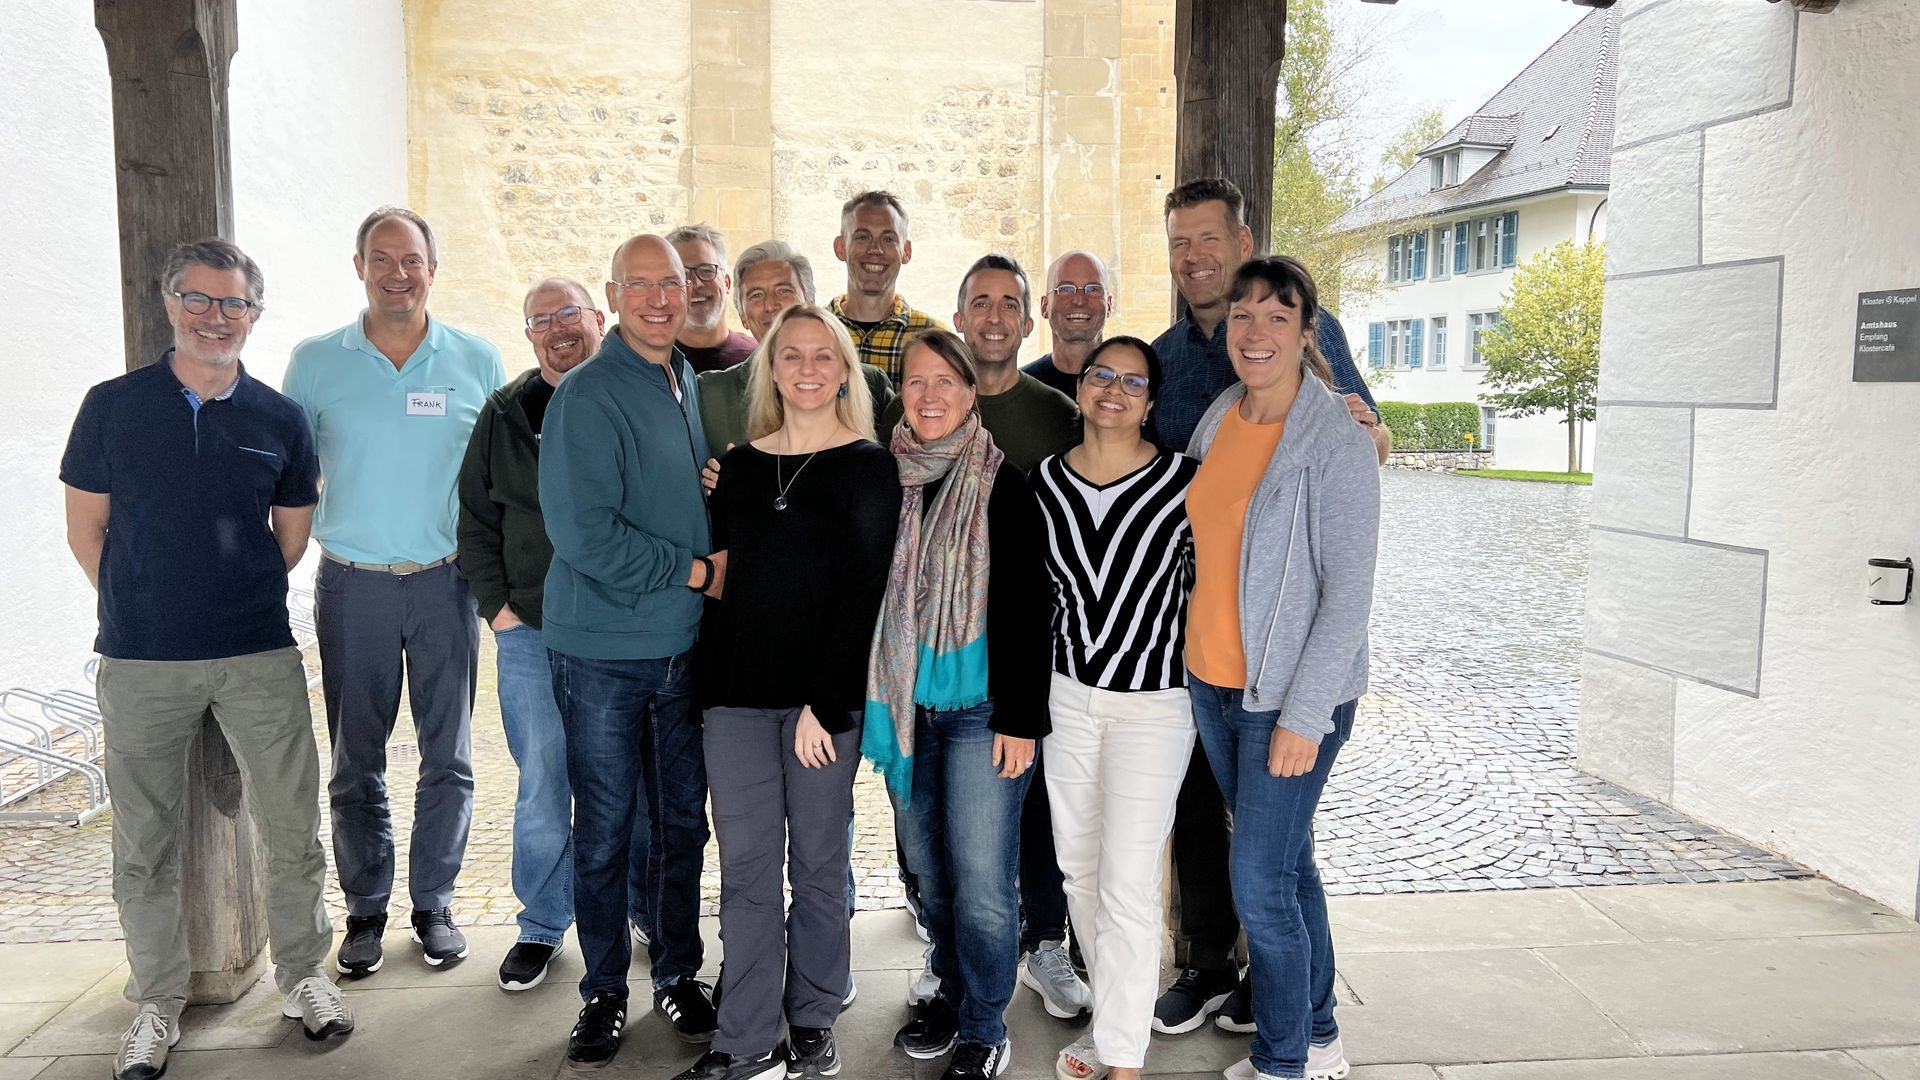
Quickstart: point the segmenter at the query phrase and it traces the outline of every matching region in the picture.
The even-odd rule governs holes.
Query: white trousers
[[[1093,1003],[1092,1029],[1099,1061],[1109,1066],[1143,1068],[1158,989],[1164,924],[1162,898],[1163,852],[1171,831],[1176,801],[1197,738],[1187,689],[1126,693],[1096,689],[1055,673],[1050,694],[1052,733],[1045,738],[1045,772],[1057,858],[1063,874],[1073,930],[1089,970]]]

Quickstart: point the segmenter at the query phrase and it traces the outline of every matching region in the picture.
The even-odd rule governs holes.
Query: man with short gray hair
[[[140,1007],[112,1066],[116,1080],[154,1080],[164,1072],[190,988],[187,905],[207,901],[181,893],[179,848],[189,782],[188,751],[209,709],[243,769],[245,792],[268,848],[268,926],[283,1011],[316,1040],[347,1035],[355,1024],[339,990],[321,971],[333,934],[323,902],[325,858],[319,837],[318,766],[303,663],[288,624],[287,573],[305,553],[316,500],[317,461],[300,408],[244,371],[239,355],[262,309],[264,282],[255,263],[230,242],[207,240],[177,246],[168,256],[160,285],[175,344],[158,361],[92,388],[79,410],[62,462],[69,547],[98,594],[97,695],[106,735],[106,777],[113,804],[113,889],[124,933],[129,972],[124,995]]]
[[[665,237],[679,255],[687,273],[688,295],[686,322],[676,343],[696,374],[721,370],[747,358],[755,346],[754,338],[728,328],[728,307],[735,281],[726,268],[727,251],[723,233],[709,224],[699,223],[678,227]]]

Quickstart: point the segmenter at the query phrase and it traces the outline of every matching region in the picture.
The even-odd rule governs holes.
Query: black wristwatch
[[[695,592],[704,593],[713,583],[715,576],[715,565],[709,557],[695,555],[692,560],[704,566],[707,572],[705,577],[698,586],[688,586]]]

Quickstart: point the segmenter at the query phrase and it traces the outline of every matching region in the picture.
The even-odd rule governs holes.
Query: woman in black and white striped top
[[[1048,529],[1046,560],[1054,590],[1054,671],[1050,699],[1053,726],[1043,752],[1057,858],[1064,876],[1072,923],[1088,966],[1096,1009],[1089,1032],[1061,1051],[1055,1069],[1061,1080],[1137,1080],[1145,1057],[1158,981],[1161,937],[1161,857],[1195,739],[1183,654],[1187,603],[1193,580],[1193,550],[1184,497],[1198,465],[1182,454],[1161,450],[1141,436],[1160,378],[1160,363],[1151,345],[1134,337],[1108,339],[1088,358],[1076,389],[1085,432],[1080,446],[1042,461],[1031,477]]]

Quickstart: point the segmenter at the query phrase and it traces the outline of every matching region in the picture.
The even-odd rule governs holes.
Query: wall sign
[[[1853,382],[1920,382],[1920,288],[1860,293],[1856,322]]]

